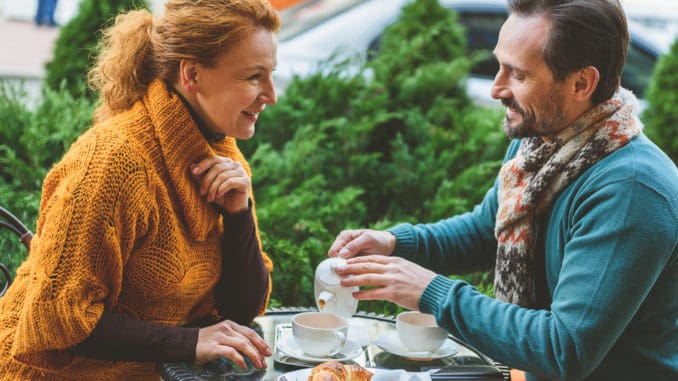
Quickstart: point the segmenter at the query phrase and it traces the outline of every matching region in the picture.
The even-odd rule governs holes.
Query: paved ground
[[[15,87],[20,87],[27,91],[26,103],[30,107],[35,106],[38,101],[44,73],[44,65],[51,59],[54,44],[58,34],[58,28],[39,27],[30,22],[0,18],[0,81]]]
[[[0,78],[40,78],[44,73],[44,64],[51,59],[53,47],[58,33],[58,28],[39,27],[30,22],[0,19]]]

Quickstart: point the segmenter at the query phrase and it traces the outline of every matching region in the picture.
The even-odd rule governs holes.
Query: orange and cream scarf
[[[570,126],[548,141],[538,137],[523,139],[516,156],[504,164],[500,170],[498,182],[498,210],[496,219],[495,234],[498,244],[495,272],[494,294],[497,299],[526,307],[534,306],[534,273],[535,219],[548,209],[554,198],[568,185],[587,169],[610,153],[621,147],[642,131],[642,125],[636,115],[636,98],[630,91],[620,88],[612,98],[590,109]]]

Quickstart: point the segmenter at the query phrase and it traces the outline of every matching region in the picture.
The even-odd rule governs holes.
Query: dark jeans
[[[57,2],[57,0],[38,0],[38,7],[37,12],[35,18],[35,23],[39,25],[43,25],[44,24],[50,26],[56,26],[54,18],[54,14]]]

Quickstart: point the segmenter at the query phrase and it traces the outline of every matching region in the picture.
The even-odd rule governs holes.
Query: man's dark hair
[[[552,72],[555,79],[559,81],[565,79],[567,75],[588,66],[596,67],[600,74],[599,84],[592,96],[592,104],[598,104],[612,97],[620,84],[622,72],[626,60],[629,42],[629,36],[626,17],[618,0],[509,0],[509,7],[512,13],[521,16],[541,15],[547,18],[550,24],[549,33],[545,41],[542,54],[546,64]]]

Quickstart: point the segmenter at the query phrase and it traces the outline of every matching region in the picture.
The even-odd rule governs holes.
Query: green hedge
[[[324,258],[333,239],[342,229],[363,227],[386,228],[396,223],[433,221],[469,210],[481,199],[494,180],[508,142],[500,127],[502,111],[473,106],[466,94],[464,81],[473,62],[466,51],[464,32],[453,13],[441,7],[433,0],[419,0],[406,7],[401,20],[387,30],[378,53],[368,62],[362,64],[358,58],[327,62],[315,76],[293,81],[277,104],[261,115],[255,137],[241,145],[252,162],[260,225],[265,234],[264,247],[275,263],[273,300],[283,305],[313,305],[312,284],[314,267]],[[398,307],[383,302],[361,303],[362,310],[394,313]],[[491,292],[491,274],[481,273],[466,277],[486,292]]]
[[[44,88],[41,100],[34,110],[28,107],[28,94],[20,87],[0,83],[0,204],[28,225],[30,230],[34,230],[38,213],[42,181],[54,162],[61,158],[72,142],[88,128],[93,110],[92,102],[84,98],[75,98],[66,90],[55,91]],[[8,266],[13,274],[26,255],[25,249],[9,231],[0,228],[0,261]]]
[[[253,179],[264,249],[274,260],[272,305],[313,305],[312,283],[314,268],[324,258],[334,238],[342,229],[362,227],[386,228],[400,222],[433,221],[466,211],[479,201],[494,180],[508,142],[499,125],[503,111],[476,107],[469,100],[464,89],[469,67],[475,62],[466,52],[463,31],[452,13],[431,0],[417,0],[404,10],[402,20],[389,29],[376,55],[367,63],[354,58],[341,62],[327,62],[324,73],[293,81],[280,101],[261,115],[254,138],[240,143],[253,168]],[[59,159],[72,141],[90,125],[92,104],[86,97],[74,98],[67,89],[47,90],[36,111],[27,109],[21,95],[4,89],[0,96],[0,178],[0,204],[14,212],[34,229],[42,179],[52,163]],[[0,261],[9,264],[14,272],[26,251],[14,240],[0,232]],[[477,273],[465,277],[485,292],[491,293],[491,273]],[[360,304],[362,310],[393,313],[398,307],[382,302]]]
[[[113,24],[114,18],[118,13],[134,9],[149,9],[146,0],[84,0],[79,3],[78,13],[68,23],[61,27],[56,42],[52,60],[46,64],[46,72],[45,85],[54,90],[65,88],[70,94],[76,97],[85,95],[94,100],[95,96],[85,85],[87,81],[87,72],[93,63],[100,31],[104,28]]]
[[[662,57],[657,64],[649,87],[646,93],[648,107],[643,114],[643,119],[646,125],[645,132],[670,156],[674,163],[678,163],[678,106],[678,61],[678,38],[672,45],[670,51]]]

